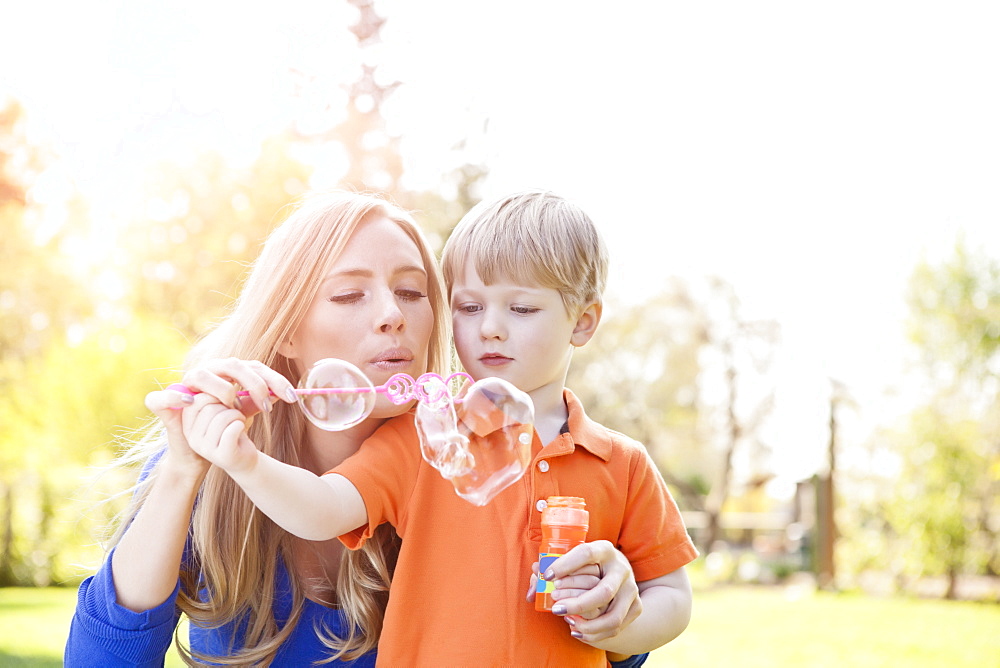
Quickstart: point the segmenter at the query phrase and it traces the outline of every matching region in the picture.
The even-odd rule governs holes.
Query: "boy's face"
[[[561,395],[574,344],[579,345],[574,339],[578,320],[569,316],[558,291],[551,288],[502,282],[487,286],[483,283],[471,262],[467,262],[463,274],[453,283],[451,301],[455,346],[465,370],[475,379],[493,376],[506,380],[521,390],[531,394],[542,388],[556,388]]]

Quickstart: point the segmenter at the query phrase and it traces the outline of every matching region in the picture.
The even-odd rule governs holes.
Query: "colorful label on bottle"
[[[539,576],[536,585],[536,594],[553,593],[555,589],[554,583],[544,579],[543,575],[546,571],[561,554],[545,553],[539,553]]]

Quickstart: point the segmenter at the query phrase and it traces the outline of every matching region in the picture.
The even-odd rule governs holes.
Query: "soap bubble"
[[[477,506],[485,505],[503,490],[521,478],[530,463],[533,428],[533,406],[529,397],[509,383],[499,378],[486,378],[475,383],[456,400],[448,393],[439,394],[435,401],[422,401],[417,405],[416,422],[422,457],[451,482],[459,496]]]
[[[298,393],[300,405],[307,418],[315,425],[327,431],[338,431],[347,429],[359,423],[369,416],[375,406],[376,392],[370,380],[354,365],[339,359],[325,359],[317,362],[300,380]]]

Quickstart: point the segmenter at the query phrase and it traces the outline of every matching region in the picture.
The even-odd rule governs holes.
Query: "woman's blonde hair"
[[[428,298],[435,317],[428,349],[428,370],[447,372],[449,324],[442,280],[435,257],[416,223],[407,213],[376,195],[334,192],[307,196],[267,239],[230,314],[193,348],[186,365],[222,356],[258,360],[284,374],[295,385],[299,379],[295,365],[278,352],[280,342],[288,339],[314,299],[315,292],[360,224],[379,215],[396,222],[418,246],[428,276]],[[193,666],[200,659],[228,665],[268,664],[301,618],[305,598],[299,582],[291,576],[292,612],[281,626],[274,618],[275,580],[279,555],[290,565],[292,537],[259,512],[230,477],[213,466],[206,476],[191,520],[191,561],[182,565],[182,584],[177,603],[196,625],[211,629],[234,620],[245,624],[245,646],[224,657],[193,656],[182,648],[184,659]],[[344,552],[336,585],[338,604],[344,616],[345,635],[338,638],[327,630],[316,629],[331,651],[331,658],[353,659],[376,647],[381,630],[391,577],[399,541],[391,527],[385,523],[361,550]],[[251,440],[264,452],[284,462],[300,465],[297,445],[305,434],[305,421],[298,406],[277,401],[271,413],[255,416],[247,430]],[[116,544],[143,502],[156,468],[138,491],[112,543]],[[147,435],[126,459],[133,460],[163,446],[164,436],[159,432]]]
[[[609,254],[603,239],[592,220],[579,207],[548,191],[528,190],[481,203],[464,216],[454,229],[443,250],[441,264],[449,295],[454,284],[470,261],[484,283],[489,285],[502,279],[521,284],[529,282],[558,291],[569,314],[575,317],[586,304],[601,301],[607,279]]]

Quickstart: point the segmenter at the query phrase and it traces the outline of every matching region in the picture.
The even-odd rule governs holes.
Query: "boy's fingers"
[[[526,600],[529,602],[533,602],[535,598],[536,591],[537,585],[537,575],[533,573],[530,577],[529,582],[529,587],[526,596]],[[537,561],[535,565],[535,570],[537,570]]]
[[[600,582],[600,578],[595,575],[584,575],[574,574],[555,580],[554,583],[555,588],[554,597],[563,599],[578,596],[594,588]]]
[[[578,545],[557,559],[550,567],[553,577],[549,578],[547,571],[546,577],[554,580],[589,567],[592,570],[584,571],[603,577],[604,567],[607,563],[613,563],[617,551],[609,541],[603,540]]]

